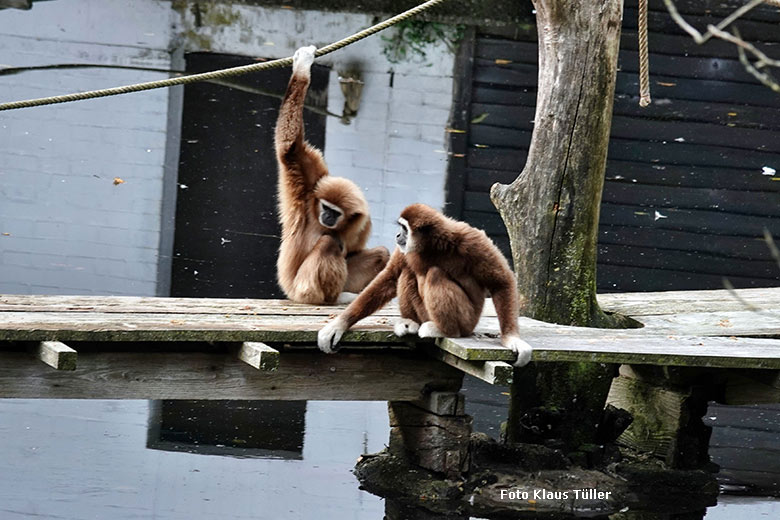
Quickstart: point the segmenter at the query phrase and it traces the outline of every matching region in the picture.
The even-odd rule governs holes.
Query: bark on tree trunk
[[[611,122],[622,14],[622,0],[535,0],[539,43],[539,79],[534,131],[525,168],[511,185],[494,185],[490,194],[508,229],[521,299],[521,314],[545,321],[569,325],[608,327],[626,326],[622,320],[603,314],[596,300],[596,253],[599,212]]]
[[[596,255],[599,215],[611,122],[622,16],[622,0],[535,0],[539,45],[539,79],[534,131],[525,168],[511,185],[494,184],[490,195],[508,228],[521,303],[521,314],[544,321],[568,325],[603,327],[624,327],[632,325],[633,320],[603,313],[596,300]],[[506,436],[508,441],[541,442],[553,436],[567,452],[577,451],[581,445],[593,442],[615,367],[593,364],[539,364],[536,374],[516,371]],[[533,427],[540,420],[544,427]]]

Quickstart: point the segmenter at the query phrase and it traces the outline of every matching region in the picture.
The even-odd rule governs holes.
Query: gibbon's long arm
[[[310,83],[315,46],[299,48],[294,55],[293,70],[279,113],[275,129],[275,145],[277,157],[280,164],[280,181],[288,186],[298,201],[312,190],[318,180],[328,172],[322,164],[321,154],[304,141],[303,105]]]
[[[477,265],[493,267],[489,270],[481,269],[478,275],[480,281],[490,292],[500,325],[502,345],[514,351],[518,355],[513,366],[522,367],[531,360],[532,348],[529,344],[520,338],[517,321],[519,310],[516,282],[515,276],[510,269],[506,260],[492,243],[490,248],[483,253],[483,258],[476,261]]]
[[[336,346],[343,334],[347,330],[360,320],[372,314],[381,308],[397,295],[397,287],[398,279],[404,266],[404,257],[400,250],[396,248],[386,266],[345,310],[334,320],[318,332],[318,346],[323,352],[332,353],[337,350]]]

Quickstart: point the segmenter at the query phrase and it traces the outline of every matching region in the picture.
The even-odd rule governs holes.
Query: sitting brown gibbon
[[[322,304],[345,303],[352,300],[386,265],[389,255],[387,248],[364,249],[372,228],[368,205],[360,189],[348,179],[330,176],[321,152],[304,140],[303,105],[310,82],[310,74],[316,48],[312,46],[298,49],[294,55],[292,74],[280,110],[275,129],[275,147],[279,168],[278,191],[279,216],[282,229],[282,236],[277,265],[278,283],[288,298],[299,303]]]
[[[516,280],[505,258],[483,231],[474,228],[465,223],[456,221],[423,204],[414,204],[404,209],[398,221],[400,230],[396,237],[397,246],[385,268],[351,304],[333,321],[318,332],[318,347],[326,353],[333,353],[344,332],[358,321],[375,312],[397,295],[402,318],[395,324],[394,331],[398,336],[417,333],[419,337],[463,337],[471,334],[479,321],[487,292],[492,296],[500,325],[503,345],[517,353],[516,366],[523,366],[531,360],[531,347],[519,337],[517,324],[518,310]]]

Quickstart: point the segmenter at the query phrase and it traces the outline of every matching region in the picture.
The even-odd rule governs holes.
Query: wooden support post
[[[75,370],[77,361],[77,352],[63,343],[56,341],[42,341],[33,347],[33,351],[39,359],[48,365],[58,370]]]
[[[238,355],[240,359],[258,370],[271,371],[277,370],[279,366],[279,352],[265,344],[260,342],[247,342],[242,342]]]
[[[513,371],[513,366],[503,361],[467,361],[448,352],[446,352],[435,346],[430,346],[426,349],[431,356],[465,373],[494,385],[508,386],[512,383]]]
[[[622,365],[620,369],[620,376],[614,379],[607,402],[632,414],[633,422],[618,439],[618,443],[639,451],[651,453],[665,460],[669,467],[686,469],[703,467],[709,462],[708,449],[711,428],[704,425],[701,420],[706,411],[711,389],[700,385],[685,383],[685,374],[675,369],[664,370],[668,367],[650,367]]]
[[[432,471],[444,474],[449,478],[457,478],[469,468],[469,442],[472,429],[472,417],[463,413],[463,395],[458,393],[435,392],[418,401],[413,402],[392,401],[388,403],[391,429],[390,433],[389,452],[394,455],[406,458],[413,464]]]

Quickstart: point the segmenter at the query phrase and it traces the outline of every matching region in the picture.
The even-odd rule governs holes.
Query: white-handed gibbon
[[[304,140],[303,105],[309,87],[315,46],[299,48],[294,55],[292,74],[280,110],[275,129],[275,147],[279,168],[278,191],[278,205],[282,236],[277,265],[277,276],[279,284],[288,298],[299,303],[322,304],[351,301],[385,266],[389,257],[388,249],[381,247],[366,250],[365,246],[371,231],[371,224],[368,205],[359,187],[347,179],[330,176],[321,152]]]
[[[344,332],[358,321],[375,312],[397,295],[399,303],[401,318],[394,326],[395,335],[417,334],[421,337],[463,337],[471,334],[479,321],[487,293],[491,294],[499,321],[503,345],[517,353],[515,366],[523,366],[531,360],[531,347],[519,337],[517,324],[518,310],[516,280],[505,258],[485,233],[466,224],[449,218],[432,208],[422,204],[414,204],[404,209],[398,221],[400,230],[396,237],[397,246],[385,268],[351,304],[333,321],[318,332],[318,347],[325,352],[333,353]]]

